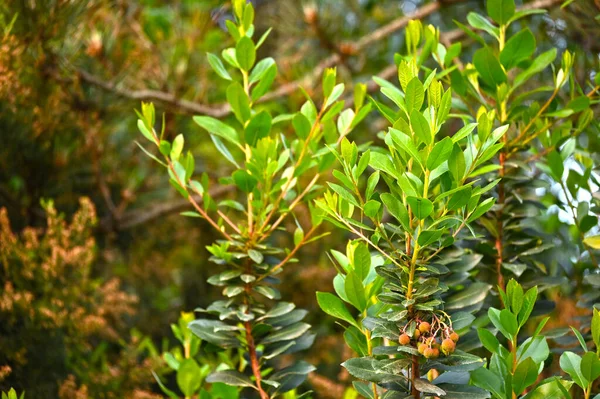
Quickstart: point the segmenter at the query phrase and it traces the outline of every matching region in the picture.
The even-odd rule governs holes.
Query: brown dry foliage
[[[137,298],[121,289],[119,280],[114,278],[104,282],[91,274],[97,248],[91,231],[96,222],[95,208],[89,199],[80,199],[80,208],[74,215],[70,224],[50,204],[45,207],[47,215],[45,228],[27,228],[19,234],[12,232],[6,209],[0,209],[0,283],[3,288],[0,294],[0,328],[3,338],[0,342],[0,363],[3,379],[10,384],[12,375],[20,375],[15,381],[28,380],[32,385],[24,388],[31,392],[33,387],[39,385],[45,394],[58,390],[58,383],[63,380],[59,392],[60,398],[116,398],[116,392],[129,392],[126,397],[143,398],[141,388],[148,386],[151,379],[149,371],[152,366],[150,358],[140,362],[136,342],[122,342],[126,318],[135,315]],[[93,354],[103,342],[118,348],[103,361],[102,367],[97,367],[91,359]],[[44,357],[44,349],[59,343],[63,345],[64,358]],[[31,379],[22,376],[31,372]],[[53,370],[45,375],[43,370]]]

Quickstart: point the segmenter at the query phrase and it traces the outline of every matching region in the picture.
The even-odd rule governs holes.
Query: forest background
[[[206,52],[220,53],[229,40],[224,23],[233,14],[228,4],[212,0],[56,1],[10,1],[0,3],[0,256],[0,390],[26,390],[29,397],[94,398],[151,398],[160,392],[151,370],[167,380],[172,377],[161,353],[177,345],[169,324],[176,323],[182,312],[204,307],[219,297],[220,289],[205,282],[215,269],[205,248],[218,237],[205,222],[178,215],[189,208],[134,142],[138,135],[134,110],[143,101],[154,101],[158,115],[165,113],[169,140],[182,131],[196,158],[196,171],[216,180],[229,165],[215,150],[209,136],[192,123],[191,115],[202,114],[231,119],[222,83],[206,61]],[[486,14],[483,1],[320,0],[315,2],[256,0],[256,31],[274,30],[258,52],[274,56],[280,70],[272,92],[261,100],[277,111],[297,110],[305,99],[300,87],[317,98],[324,68],[336,66],[338,77],[347,84],[366,82],[369,94],[377,95],[373,75],[390,79],[397,74],[393,55],[405,47],[403,29],[411,18],[440,27],[442,43],[461,41],[465,55],[475,52],[474,39],[465,36],[453,20],[463,21],[470,10]],[[318,368],[309,378],[309,386],[321,397],[341,398],[352,378],[338,365],[351,356],[333,319],[323,315],[316,302],[315,291],[331,291],[336,270],[327,254],[330,248],[344,251],[348,235],[333,234],[311,244],[297,255],[303,260],[285,269],[282,296],[309,311],[307,318],[318,338],[306,359]],[[575,54],[574,74],[585,80],[585,74],[597,67],[600,48],[599,2],[591,1],[572,2],[539,0],[527,4],[550,11],[526,20],[541,50],[553,47]],[[566,276],[554,277],[548,296],[557,301],[550,324],[557,329],[577,324],[576,299],[570,298]],[[370,141],[383,126],[381,117],[373,112],[354,136],[357,141]],[[224,199],[231,193],[224,188],[211,194]],[[547,223],[549,234],[557,224]],[[556,200],[547,198],[546,209]]]

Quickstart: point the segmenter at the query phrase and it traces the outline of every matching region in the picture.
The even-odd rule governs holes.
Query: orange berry
[[[420,339],[418,338],[422,335],[421,334],[420,330],[416,329],[415,330],[413,334],[413,338],[416,339]]]
[[[429,332],[431,327],[429,322],[421,322],[419,325],[419,329],[421,333],[425,333]]]
[[[431,349],[433,350],[433,358],[435,358],[439,357],[440,351],[439,353],[439,349],[435,348]]]
[[[446,338],[442,343],[441,347],[442,351],[445,355],[448,355],[454,352],[456,346],[455,342],[451,339],[450,338]]]
[[[425,357],[425,358],[430,359],[435,357],[435,352],[436,350],[432,348],[427,347],[424,351],[423,354]]]
[[[408,345],[410,342],[410,337],[405,333],[404,333],[400,335],[399,339],[399,343],[402,345]]]
[[[450,339],[456,343],[456,341],[457,343],[459,339],[459,335],[456,332],[452,332],[449,336]]]
[[[429,348],[425,343],[420,343],[418,346],[418,352],[423,355],[425,351],[425,350]]]

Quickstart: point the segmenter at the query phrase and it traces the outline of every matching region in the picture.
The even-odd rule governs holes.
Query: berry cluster
[[[439,357],[440,351],[447,356],[451,354],[455,351],[456,345],[459,339],[459,335],[446,325],[435,318],[433,325],[427,321],[415,320],[416,324],[417,323],[411,338],[407,332],[408,328],[412,321],[405,326],[401,331],[399,339],[399,344],[405,346],[411,345],[411,342],[413,342],[412,346],[416,346],[419,353],[428,359],[433,359]],[[441,345],[439,342],[441,339]]]

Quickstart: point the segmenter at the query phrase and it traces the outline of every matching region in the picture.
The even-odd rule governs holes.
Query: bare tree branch
[[[158,101],[171,106],[185,113],[206,115],[218,118],[228,115],[231,111],[229,104],[220,104],[212,106],[201,104],[187,100],[179,99],[173,94],[155,90],[130,90],[111,82],[107,82],[83,70],[77,70],[79,77],[86,82],[123,97],[141,101]],[[397,18],[380,28],[361,38],[356,43],[344,43],[344,47],[349,49],[348,53],[356,54],[367,47],[393,34],[407,25],[410,20],[423,19],[437,11],[446,3],[438,1],[427,4],[419,8],[414,13]],[[301,87],[311,87],[316,84],[326,68],[332,67],[342,62],[344,58],[337,52],[324,59],[309,73],[300,79],[283,84],[276,89],[263,96],[258,102],[266,102],[289,94]],[[561,4],[562,0],[537,0],[523,5],[519,10],[538,8],[548,8]],[[452,42],[464,36],[464,32],[458,28],[443,34],[442,41],[447,42]],[[380,72],[378,76],[390,78],[395,72],[395,66],[391,65]],[[373,90],[377,87],[373,82],[369,82],[369,89]],[[450,1],[454,3],[459,1]]]
[[[114,93],[120,96],[140,101],[158,101],[174,107],[185,113],[206,115],[218,118],[228,115],[231,110],[228,104],[222,104],[211,106],[177,98],[174,94],[153,90],[133,90],[124,88],[114,83],[105,81],[83,70],[78,70],[77,73],[82,80],[103,89]],[[360,39],[355,43],[347,43],[342,47],[350,49],[349,53],[356,54],[366,47],[392,34],[406,26],[409,21],[415,19],[422,19],[438,10],[440,6],[440,2],[434,2],[423,6],[410,14],[396,19]],[[343,62],[342,57],[339,53],[335,53],[321,61],[310,73],[295,81],[283,84],[275,90],[262,97],[258,102],[266,102],[289,94],[303,86],[311,86],[318,81],[324,70]]]
[[[150,205],[146,207],[129,211],[120,215],[114,220],[110,217],[103,218],[100,222],[100,227],[105,230],[126,230],[176,212],[180,212],[192,207],[187,199],[178,199]],[[212,198],[220,197],[233,190],[233,186],[218,186],[209,191]],[[194,198],[198,203],[202,204],[202,198],[196,194]]]
[[[230,112],[230,108],[228,104],[223,104],[215,106],[209,106],[186,100],[179,99],[173,94],[155,90],[132,90],[123,88],[116,84],[111,82],[107,82],[85,71],[78,69],[77,73],[81,80],[103,89],[114,93],[122,97],[140,101],[158,101],[174,107],[186,113],[207,115],[217,118],[225,117]]]

